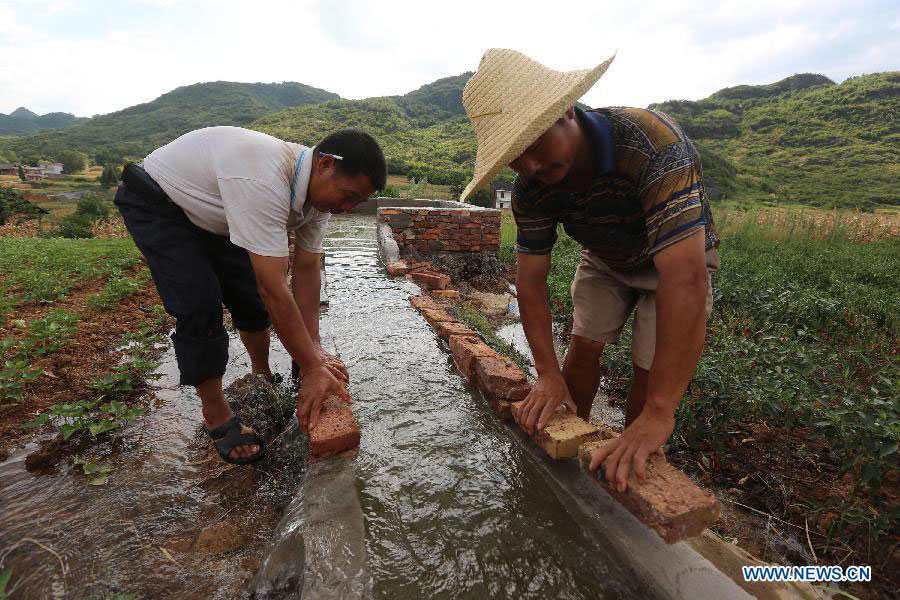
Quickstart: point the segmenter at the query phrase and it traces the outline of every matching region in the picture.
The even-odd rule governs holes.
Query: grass
[[[105,240],[95,239],[74,240],[33,238],[29,239],[0,238],[0,311],[0,326],[4,322],[5,316],[15,305],[27,303],[51,304],[65,297],[71,289],[95,279],[107,280],[118,277],[139,262],[139,252],[130,239]]]
[[[400,198],[424,198],[446,200],[451,200],[455,199],[450,192],[449,186],[430,183],[416,184],[410,183],[408,179],[405,175],[389,175],[387,179],[387,187],[392,188],[398,192]]]
[[[495,328],[485,316],[480,312],[465,306],[461,306],[454,310],[459,320],[482,336],[487,344],[501,354],[509,358],[525,373],[529,373],[529,365],[527,359],[510,344],[496,335]]]
[[[828,511],[837,514],[827,535],[850,540],[859,534],[867,543],[888,539],[900,515],[896,500],[879,493],[881,486],[900,466],[900,362],[897,357],[900,334],[900,244],[897,215],[865,215],[853,212],[745,210],[723,209],[715,214],[721,237],[721,269],[713,278],[715,307],[708,326],[707,345],[692,382],[692,389],[680,406],[669,451],[704,449],[724,451],[732,433],[758,423],[798,434],[831,450],[839,459],[838,475],[851,480],[850,492],[823,498],[796,498],[809,513]],[[570,324],[573,311],[568,289],[580,259],[580,247],[561,230],[554,252],[548,286],[554,319]],[[620,344],[607,346],[606,359],[611,375],[626,378],[631,370],[629,325]],[[509,215],[502,223],[503,257],[514,260],[515,225]]]

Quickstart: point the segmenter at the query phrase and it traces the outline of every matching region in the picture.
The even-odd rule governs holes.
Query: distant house
[[[25,176],[27,180],[32,181],[36,181],[41,180],[47,178],[43,171],[41,167],[31,166],[23,166]]]
[[[62,174],[63,168],[62,163],[56,162],[43,162],[39,164],[39,168],[42,169],[44,175],[49,175],[54,174],[58,175]]]
[[[495,189],[495,208],[502,209],[509,208],[511,204],[511,191],[502,189]]]
[[[18,175],[18,165],[14,164],[6,163],[0,163],[0,175]]]

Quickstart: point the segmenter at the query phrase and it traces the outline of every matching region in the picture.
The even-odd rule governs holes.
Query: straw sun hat
[[[464,200],[491,180],[495,175],[523,152],[585,94],[607,70],[615,55],[593,69],[560,72],[548,68],[517,51],[497,48],[487,50],[482,58],[477,71],[466,84],[463,93],[463,104],[476,132],[478,142],[474,176],[459,198]]]

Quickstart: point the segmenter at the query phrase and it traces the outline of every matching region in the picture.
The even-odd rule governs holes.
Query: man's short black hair
[[[375,190],[383,190],[386,184],[387,170],[385,157],[377,141],[370,135],[359,129],[353,128],[347,128],[330,133],[315,147],[318,152],[341,156],[342,160],[336,161],[339,173],[345,176],[353,177],[361,173],[367,176]]]

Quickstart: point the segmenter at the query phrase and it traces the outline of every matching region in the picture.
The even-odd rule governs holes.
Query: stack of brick
[[[388,224],[398,245],[407,252],[414,250],[420,253],[449,252],[473,252],[498,251],[500,243],[500,225],[501,211],[474,207],[463,209],[439,208],[390,207],[378,209],[378,220]]]
[[[588,470],[592,453],[601,445],[610,441],[616,434],[607,427],[599,427],[565,410],[557,410],[543,429],[532,434],[533,439],[552,459],[569,459],[578,457],[583,467],[615,498],[643,523],[654,530],[669,544],[698,534],[718,519],[720,506],[714,495],[700,489],[681,472],[656,456],[649,458],[645,483],[639,483],[633,473],[626,491],[620,494],[605,482],[602,475]],[[482,341],[476,333],[459,323],[432,298],[425,296],[413,296],[409,300],[442,338],[448,340],[454,363],[463,376],[482,391],[501,420],[508,421],[520,410],[531,388],[524,373],[511,361],[499,354]]]
[[[510,360],[502,356],[485,344],[476,333],[452,317],[434,300],[425,296],[414,296],[410,300],[440,337],[448,341],[455,365],[471,384],[479,388],[489,400],[493,409],[503,421],[511,419],[510,407],[512,402],[524,399],[531,390],[524,373]]]
[[[413,263],[403,260],[388,262],[385,266],[388,276],[393,277],[405,275],[411,280],[428,289],[438,297],[458,298],[460,294],[457,290],[446,289],[451,281],[450,277],[436,269],[429,261]]]

